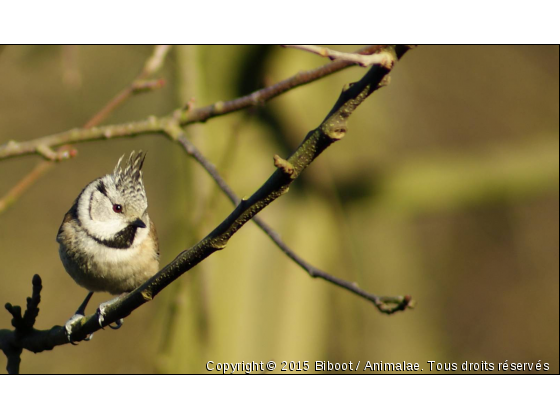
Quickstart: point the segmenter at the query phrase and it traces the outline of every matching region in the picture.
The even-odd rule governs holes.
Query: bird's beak
[[[135,220],[130,224],[133,226],[140,228],[146,228],[146,224],[140,219],[139,218]]]

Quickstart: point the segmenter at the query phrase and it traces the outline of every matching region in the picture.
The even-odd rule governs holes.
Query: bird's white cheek
[[[89,220],[83,221],[83,227],[94,236],[101,240],[108,239],[112,239],[116,233],[127,227],[127,224],[122,220],[118,220],[113,219],[104,221]]]

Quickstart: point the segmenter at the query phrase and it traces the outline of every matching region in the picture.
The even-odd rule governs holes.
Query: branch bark
[[[327,57],[332,60],[336,60],[337,59],[354,63],[363,67],[367,67],[378,64],[383,66],[390,67],[392,66],[391,60],[392,56],[384,51],[380,51],[377,53],[369,55],[362,55],[354,53],[346,53],[330,49],[325,47],[321,47],[313,45],[284,45],[284,47],[297,49],[315,54],[323,57]]]

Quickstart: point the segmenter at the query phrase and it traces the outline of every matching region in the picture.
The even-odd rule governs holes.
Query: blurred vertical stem
[[[188,274],[193,281],[174,283],[174,292],[167,294],[169,300],[164,301],[163,334],[157,368],[164,372],[196,371],[202,362],[207,334],[207,298],[205,276],[207,268],[202,266]],[[173,239],[180,242],[175,245],[180,248],[190,247],[205,232],[204,218],[207,208],[207,188],[203,188],[207,182],[200,171],[194,170],[187,160],[187,176],[183,179],[176,179],[176,183],[171,190],[175,191],[170,207],[179,213],[175,219],[187,225],[174,231]],[[204,82],[201,78],[204,73],[201,69],[200,46],[179,46],[175,49],[177,68],[176,74],[177,98],[180,105],[185,105],[193,99],[198,103],[205,100],[203,90]],[[185,129],[191,139],[197,143],[204,142],[205,126],[198,124],[192,124]],[[183,154],[177,154],[176,164],[184,164],[185,160]],[[184,200],[186,194],[187,208]],[[187,308],[189,316],[185,316]],[[178,231],[187,233],[182,235]]]

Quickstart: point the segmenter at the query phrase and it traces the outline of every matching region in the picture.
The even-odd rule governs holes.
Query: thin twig
[[[355,63],[340,61],[336,61],[312,70],[303,72],[268,87],[256,91],[248,95],[225,102],[220,101],[204,107],[196,108],[178,109],[170,115],[158,118],[152,116],[140,121],[105,126],[80,129],[75,129],[60,133],[22,142],[11,140],[0,146],[0,160],[18,156],[38,153],[38,148],[43,147],[52,148],[67,144],[73,144],[83,142],[114,139],[152,133],[164,134],[170,124],[178,123],[182,126],[198,122],[204,122],[211,118],[260,105],[271,99],[296,87],[304,85],[353,65]],[[390,47],[384,45],[374,45],[359,50],[359,54],[371,54]]]
[[[27,306],[24,314],[22,315],[20,306],[12,306],[9,302],[5,306],[6,310],[12,315],[12,325],[15,329],[14,331],[0,330],[0,346],[7,358],[7,369],[8,373],[13,374],[19,373],[20,359],[23,347],[18,345],[18,342],[21,337],[32,333],[35,322],[39,312],[38,306],[41,300],[42,280],[37,274],[32,278],[32,296],[27,298]]]
[[[307,272],[312,278],[321,278],[368,300],[372,302],[379,311],[386,314],[391,314],[395,312],[404,310],[412,307],[410,296],[381,297],[367,292],[360,288],[357,284],[341,279],[315,267],[307,262],[293,251],[280,237],[280,235],[258,216],[253,216],[252,221],[259,226],[276,245],[292,260]],[[217,170],[215,166],[203,156],[193,143],[188,140],[184,131],[181,131],[175,140],[179,141],[187,153],[197,161],[206,171],[236,207],[241,201]]]
[[[101,110],[84,125],[85,129],[97,126],[104,120],[118,107],[128,99],[135,94],[158,89],[164,86],[166,82],[162,79],[152,80],[145,80],[136,78],[132,83],[120,92]]]
[[[157,89],[163,86],[165,82],[161,79],[157,80],[144,80],[148,77],[161,68],[164,59],[171,46],[165,45],[159,45],[154,47],[154,51],[145,63],[143,68],[137,77],[124,89],[120,92],[112,99],[84,125],[84,129],[89,129],[99,124],[104,120],[119,106],[133,95],[138,93]],[[70,158],[76,156],[77,151],[68,145],[64,145],[54,152],[50,147],[41,148],[40,145],[36,150],[47,159],[39,163],[0,199],[0,214],[12,205],[33,185],[49,171],[53,168],[56,161]]]
[[[157,89],[164,86],[164,80],[160,79],[154,81],[144,80],[160,70],[171,47],[170,45],[156,45],[151,55],[146,61],[141,71],[131,83],[114,97],[108,104],[84,125],[85,129],[97,126],[111,113],[120,105],[134,94]]]
[[[389,69],[393,66],[392,55],[383,51],[369,55],[362,55],[354,53],[347,53],[334,50],[325,47],[321,47],[313,45],[283,45],[283,47],[297,49],[316,54],[322,57],[327,57],[332,60],[338,59],[340,60],[357,64],[363,67],[368,67],[374,65],[381,65]]]
[[[243,109],[261,105],[287,91],[292,89],[312,82],[346,68],[355,65],[351,62],[338,61],[329,63],[312,70],[300,72],[293,76],[268,87],[256,91],[248,95],[232,100],[225,102],[218,102],[204,107],[187,110],[182,114],[179,123],[184,125],[196,122],[204,122],[211,118],[237,111]],[[387,45],[373,45],[357,50],[355,54],[374,54],[387,48]]]

